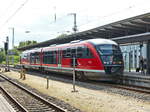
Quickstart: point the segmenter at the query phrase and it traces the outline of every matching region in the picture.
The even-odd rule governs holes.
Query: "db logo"
[[[92,64],[92,61],[88,61],[89,64]]]

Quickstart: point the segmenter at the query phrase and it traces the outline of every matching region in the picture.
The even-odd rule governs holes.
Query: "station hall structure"
[[[135,72],[138,67],[139,69],[140,65],[140,60],[141,56],[145,61],[146,59],[147,67],[147,75],[150,75],[150,13],[146,13],[135,17],[133,17],[119,21],[108,24],[91,29],[86,31],[80,32],[73,34],[67,36],[62,38],[56,38],[52,39],[33,45],[27,46],[20,48],[17,49],[20,50],[24,50],[31,49],[39,47],[45,47],[54,44],[61,44],[70,42],[70,41],[82,39],[83,40],[97,38],[104,38],[113,40],[120,44],[123,55],[124,61],[124,71],[129,72]]]

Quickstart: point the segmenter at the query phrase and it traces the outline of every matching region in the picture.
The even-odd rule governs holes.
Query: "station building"
[[[25,50],[34,48],[39,47],[43,47],[48,46],[52,44],[60,44],[67,43],[71,41],[76,40],[83,39],[83,40],[95,38],[102,38],[111,39],[115,41],[119,44],[120,44],[123,55],[124,61],[124,71],[129,72],[136,72],[136,69],[140,67],[140,62],[141,58],[146,60],[147,68],[147,75],[150,75],[150,13],[146,13],[135,17],[133,17],[123,20],[108,24],[91,29],[86,31],[80,32],[61,38],[56,38],[49,40],[33,45],[20,48],[18,49],[21,50]]]
[[[145,40],[145,42],[137,42],[133,43],[125,44],[120,45],[122,53],[123,53],[124,65],[124,70],[130,72],[136,72],[137,69],[141,67],[140,62],[141,57],[144,59],[142,60],[147,60],[147,50],[148,44]]]

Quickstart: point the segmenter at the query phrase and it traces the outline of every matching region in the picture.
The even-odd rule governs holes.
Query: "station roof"
[[[150,32],[150,13],[146,13],[138,16],[133,17],[119,21],[108,24],[101,26],[88,30],[81,32],[76,33],[62,38],[56,38],[45,41],[37,44],[24,47],[20,48],[17,49],[20,50],[24,50],[33,48],[38,47],[43,47],[48,46],[52,44],[58,44],[67,43],[71,41],[76,40],[83,39],[83,40],[95,38],[103,38],[110,39],[114,40],[119,43],[127,43],[131,41],[130,39],[132,39],[132,42],[137,42],[141,41],[150,40],[150,38],[146,38],[149,37],[150,37],[150,33],[147,32]],[[144,36],[142,35],[140,34],[144,34]],[[131,37],[133,38],[130,38]]]

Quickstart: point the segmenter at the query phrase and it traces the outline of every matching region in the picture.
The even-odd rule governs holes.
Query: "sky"
[[[73,33],[72,29],[74,24],[74,20],[73,15],[70,14],[72,13],[76,13],[77,17],[77,24],[78,32],[84,31],[90,29],[103,25],[108,24],[113,22],[145,13],[150,12],[150,0],[0,0],[1,4],[0,5],[0,47],[3,47],[3,45],[6,39],[6,36],[9,36],[9,47],[11,50],[12,46],[12,28],[14,28],[14,36],[15,38],[14,43],[16,47],[21,41],[31,40],[35,40],[39,42],[45,41],[56,37],[62,34],[62,33],[66,33],[70,34]],[[55,13],[56,15],[56,22],[55,19]]]

